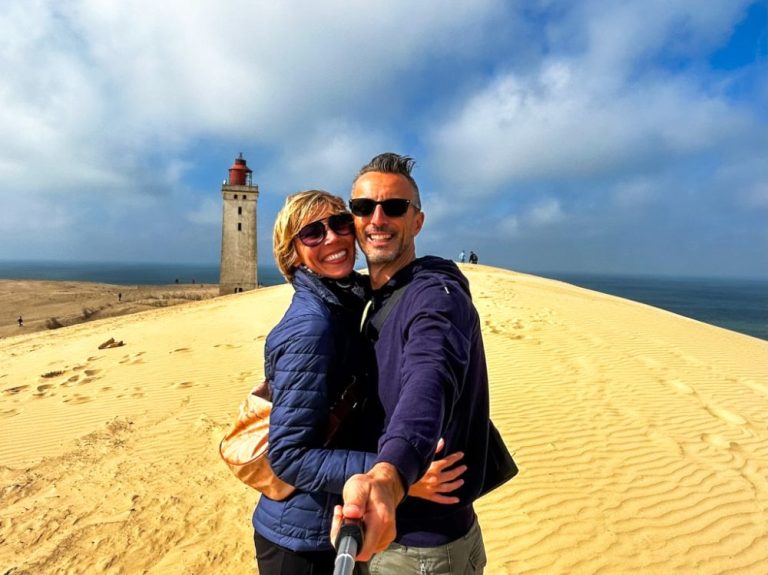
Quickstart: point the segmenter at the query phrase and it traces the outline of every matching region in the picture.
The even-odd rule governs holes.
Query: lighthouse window
[[[238,206],[238,215],[242,215],[242,207],[240,206]]]
[[[238,223],[238,231],[242,231],[242,224],[240,223]]]
[[[238,195],[236,194],[234,194],[234,198],[235,200],[238,199]]]

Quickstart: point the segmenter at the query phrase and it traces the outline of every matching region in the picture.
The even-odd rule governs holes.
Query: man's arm
[[[435,280],[411,287],[394,313],[393,318],[404,326],[401,331],[405,336],[400,357],[386,349],[376,349],[379,362],[399,361],[401,366],[397,383],[380,384],[379,392],[384,404],[394,405],[386,430],[380,439],[377,462],[385,462],[394,465],[409,486],[425,473],[435,454],[435,447],[440,437],[445,437],[452,449],[451,438],[446,436],[446,427],[451,418],[455,404],[461,393],[471,350],[471,344],[466,327],[471,315],[471,301],[460,287],[451,283],[447,286]]]
[[[368,561],[375,553],[385,550],[394,540],[396,535],[395,516],[395,509],[402,500],[405,494],[403,482],[395,467],[387,463],[377,463],[366,473],[352,476],[345,484],[343,492],[344,507],[336,506],[331,534],[331,541],[335,541],[343,517],[364,520],[364,542],[356,557],[360,561]]]

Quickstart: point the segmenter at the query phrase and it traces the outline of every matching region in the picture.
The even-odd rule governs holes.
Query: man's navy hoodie
[[[438,257],[428,256],[417,259],[396,273],[388,283],[374,292],[372,314],[379,310],[394,291],[403,286],[408,286],[382,326],[375,346],[379,394],[385,413],[385,433],[380,437],[377,461],[393,464],[409,486],[419,479],[435,457],[435,449],[439,439],[444,438],[447,445],[437,458],[459,451],[465,454],[463,462],[469,467],[463,476],[464,484],[453,494],[460,498],[459,504],[443,505],[408,496],[397,509],[397,542],[409,546],[432,547],[450,542],[466,534],[476,520],[472,502],[478,497],[483,482],[488,433],[489,411],[488,375],[478,313],[473,305],[467,279],[453,262]]]

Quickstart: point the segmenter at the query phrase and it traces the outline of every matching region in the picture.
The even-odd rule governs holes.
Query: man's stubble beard
[[[362,241],[358,240],[361,250],[365,255],[367,263],[370,267],[371,264],[376,265],[392,263],[398,260],[405,251],[406,247],[401,234],[395,234],[393,238],[395,244],[392,248],[385,251],[377,249],[373,247],[369,247],[365,241],[365,233]],[[388,232],[390,230],[381,230]]]

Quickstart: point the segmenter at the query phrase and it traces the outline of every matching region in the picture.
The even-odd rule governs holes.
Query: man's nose
[[[382,204],[377,204],[375,207],[373,212],[371,216],[371,223],[375,225],[379,225],[384,222],[389,220],[384,212]]]

